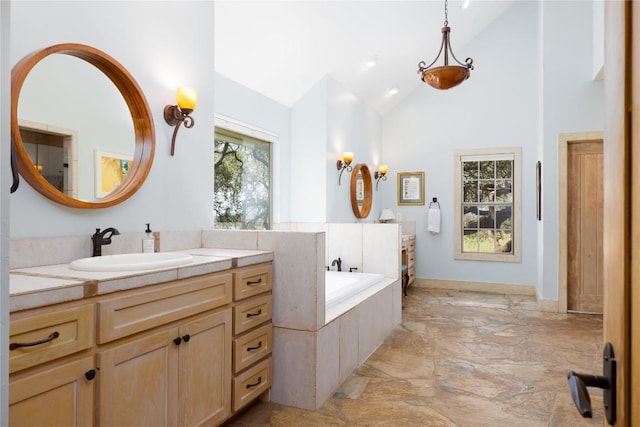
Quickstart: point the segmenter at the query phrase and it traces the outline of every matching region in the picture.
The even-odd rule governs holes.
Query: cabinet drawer
[[[408,257],[407,262],[408,267],[411,268],[415,266],[415,253],[409,253]]]
[[[236,412],[271,387],[272,379],[272,358],[269,357],[241,374],[234,378],[233,383],[233,411]]]
[[[243,302],[233,307],[233,331],[234,335],[237,335],[259,325],[272,318],[272,295],[269,293]]]
[[[77,307],[10,321],[10,329],[9,372],[11,373],[56,359],[92,347],[94,342],[94,307],[91,303]],[[19,346],[19,344],[30,344],[27,346]]]
[[[154,287],[148,290],[130,293],[102,301],[97,303],[98,309],[98,340],[100,344],[171,322],[230,303],[232,277],[231,273],[217,274],[208,275],[177,281],[161,288]]]
[[[260,265],[253,267],[246,268],[234,273],[234,301],[238,301],[262,293],[266,292],[272,289],[272,267],[269,263],[268,265]]]
[[[273,329],[271,323],[234,339],[233,344],[233,369],[236,374],[272,352]]]

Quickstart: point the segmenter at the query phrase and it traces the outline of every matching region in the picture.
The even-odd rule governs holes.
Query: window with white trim
[[[501,149],[471,150],[462,150],[455,153],[456,204],[455,259],[520,262],[520,243],[521,239],[520,226],[520,182],[521,148],[503,148]]]

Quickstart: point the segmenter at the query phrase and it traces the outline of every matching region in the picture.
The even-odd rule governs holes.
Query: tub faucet
[[[337,264],[337,271],[340,272],[342,271],[342,267],[341,269],[342,263],[342,261],[339,256],[338,258],[333,260],[331,264],[331,266],[336,266]]]
[[[110,227],[102,231],[98,228],[96,228],[96,232],[92,236],[93,248],[93,252],[92,256],[101,256],[102,245],[106,245],[111,244],[111,237],[114,235],[119,235],[119,232],[116,228]]]

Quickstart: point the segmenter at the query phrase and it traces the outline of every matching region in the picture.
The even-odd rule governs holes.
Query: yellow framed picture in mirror
[[[105,197],[120,186],[126,177],[132,166],[133,157],[128,155],[98,150],[95,150],[95,197],[100,198]]]

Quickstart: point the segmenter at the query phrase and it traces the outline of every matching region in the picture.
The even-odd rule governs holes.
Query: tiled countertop
[[[210,248],[195,248],[176,251],[193,255],[191,263],[178,266],[146,270],[103,272],[78,271],[69,268],[69,264],[61,264],[13,269],[10,273],[10,312],[86,298],[107,293],[192,277],[224,270],[272,261],[274,253],[266,251]]]

